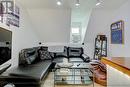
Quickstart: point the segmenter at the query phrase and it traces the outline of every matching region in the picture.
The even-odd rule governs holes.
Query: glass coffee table
[[[94,87],[94,80],[93,75],[91,71],[92,69],[91,70],[91,65],[88,63],[73,63],[73,66],[66,68],[68,67],[62,67],[62,68],[57,66],[57,63],[54,70],[54,86],[57,85],[88,85],[93,84],[93,87]]]

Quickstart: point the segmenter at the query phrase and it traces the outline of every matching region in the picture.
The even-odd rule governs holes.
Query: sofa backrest
[[[68,47],[64,46],[64,51],[62,52],[55,53],[54,57],[56,58],[57,57],[68,57]]]
[[[71,57],[81,57],[83,53],[83,48],[81,47],[77,48],[79,47],[68,47],[68,56]]]
[[[81,47],[68,47],[64,46],[64,52],[58,53],[52,53],[48,52],[48,47],[40,46],[41,47],[36,47],[24,49],[20,51],[19,56],[19,65],[27,65],[32,64],[36,61],[48,59],[52,59],[52,57],[68,57],[66,58],[73,57],[82,57],[83,52],[83,48]]]

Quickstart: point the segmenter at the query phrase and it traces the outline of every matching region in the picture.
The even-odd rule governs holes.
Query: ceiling
[[[19,0],[23,5],[29,9],[42,8],[50,8],[51,9],[58,8],[59,6],[56,5],[56,1],[58,0]],[[61,7],[60,5],[60,8],[67,9],[65,8],[70,8],[71,4],[69,3],[74,3],[74,0],[63,0],[63,4],[64,3]]]
[[[43,41],[47,41],[52,39],[54,40],[56,40],[52,38],[57,38],[57,42],[58,41],[64,40],[64,37],[68,34],[65,34],[65,36],[63,31],[70,33],[70,30],[66,30],[71,28],[69,27],[71,26],[67,27],[65,25],[63,20],[62,22],[63,16],[64,16],[68,18],[69,17],[64,15],[69,15],[70,17],[70,14],[67,13],[67,11],[71,10],[71,17],[71,22],[83,21],[84,23],[84,19],[85,19],[89,20],[89,16],[88,13],[92,14],[91,13],[91,9],[95,7],[96,9],[107,10],[115,10],[125,3],[125,2],[129,0],[99,0],[101,1],[101,5],[97,6],[94,4],[96,4],[96,0],[80,0],[81,5],[78,8],[74,5],[76,0],[63,0],[63,5],[59,6],[56,3],[57,0],[18,0],[27,10],[29,14],[30,19],[36,28],[38,33]],[[68,19],[64,19],[67,26],[71,24]],[[52,32],[54,33],[53,37],[48,36],[48,33],[52,33]],[[57,18],[58,14],[60,18],[57,21],[56,17]],[[55,28],[57,29],[52,30],[51,26]],[[50,17],[50,20],[46,19],[46,18]],[[45,33],[45,30],[44,29],[48,29]],[[65,38],[66,42],[67,41],[69,40]],[[43,26],[43,23],[47,23],[45,24]],[[58,9],[62,9],[63,10],[58,10]],[[46,14],[48,17],[45,16]],[[57,22],[56,24],[55,19]],[[44,14],[45,17],[43,17]],[[56,33],[59,32],[58,34]],[[48,37],[47,39],[45,38]],[[62,23],[63,21],[63,25]],[[58,22],[59,24],[57,24]],[[60,24],[60,26],[58,25]],[[64,14],[65,13],[67,14]],[[55,26],[52,26],[53,25]],[[48,39],[49,38],[51,39]]]
[[[101,1],[101,5],[95,7],[99,9],[110,10],[116,10],[118,8],[127,1],[129,0],[99,0]]]
[[[27,9],[31,9],[42,8],[46,8],[55,9],[60,7],[60,8],[64,9],[68,8],[72,8],[74,6],[75,0],[63,0],[63,3],[65,3],[61,6],[57,6],[56,4],[56,0],[17,0],[24,5]],[[109,9],[112,10],[110,9],[115,9],[119,7],[125,2],[128,0],[99,0],[103,3],[101,5],[96,7],[97,8]],[[87,4],[87,1],[89,0],[81,0],[79,1],[83,4]],[[94,1],[96,0],[92,0]]]

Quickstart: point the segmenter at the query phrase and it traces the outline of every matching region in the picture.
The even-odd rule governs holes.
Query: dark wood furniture
[[[123,72],[123,73],[128,75],[129,77],[130,75],[130,58],[128,57],[110,57],[112,58],[103,57],[101,60],[102,62],[120,71]]]
[[[99,60],[102,58],[100,57],[106,57],[107,55],[107,37],[104,35],[97,35],[97,37],[95,39],[95,46],[94,55],[94,59]]]
[[[91,63],[93,69],[94,81],[99,84],[105,86],[107,85],[107,74],[106,65],[101,62],[96,62],[98,63]]]

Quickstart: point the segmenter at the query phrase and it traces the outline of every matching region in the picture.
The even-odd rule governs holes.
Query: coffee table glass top
[[[86,68],[90,68],[90,64],[89,63],[72,63],[73,65],[71,67],[68,67],[69,68],[73,69],[73,68],[79,68],[80,70],[82,68],[86,69]],[[55,68],[63,68],[58,66],[58,64],[55,65]],[[64,68],[64,67],[63,67]],[[66,68],[67,68],[67,67]]]
[[[90,68],[90,64],[88,63],[73,63],[73,66],[70,68],[80,68],[78,69],[85,68]]]
[[[66,68],[60,68],[56,66],[55,65],[56,70],[54,72],[54,84],[59,85],[59,84],[61,85],[65,84],[63,85],[70,85],[74,84],[78,85],[76,84],[81,85],[88,85],[93,83],[93,76],[90,69],[90,64],[88,63],[74,63],[72,67]]]

